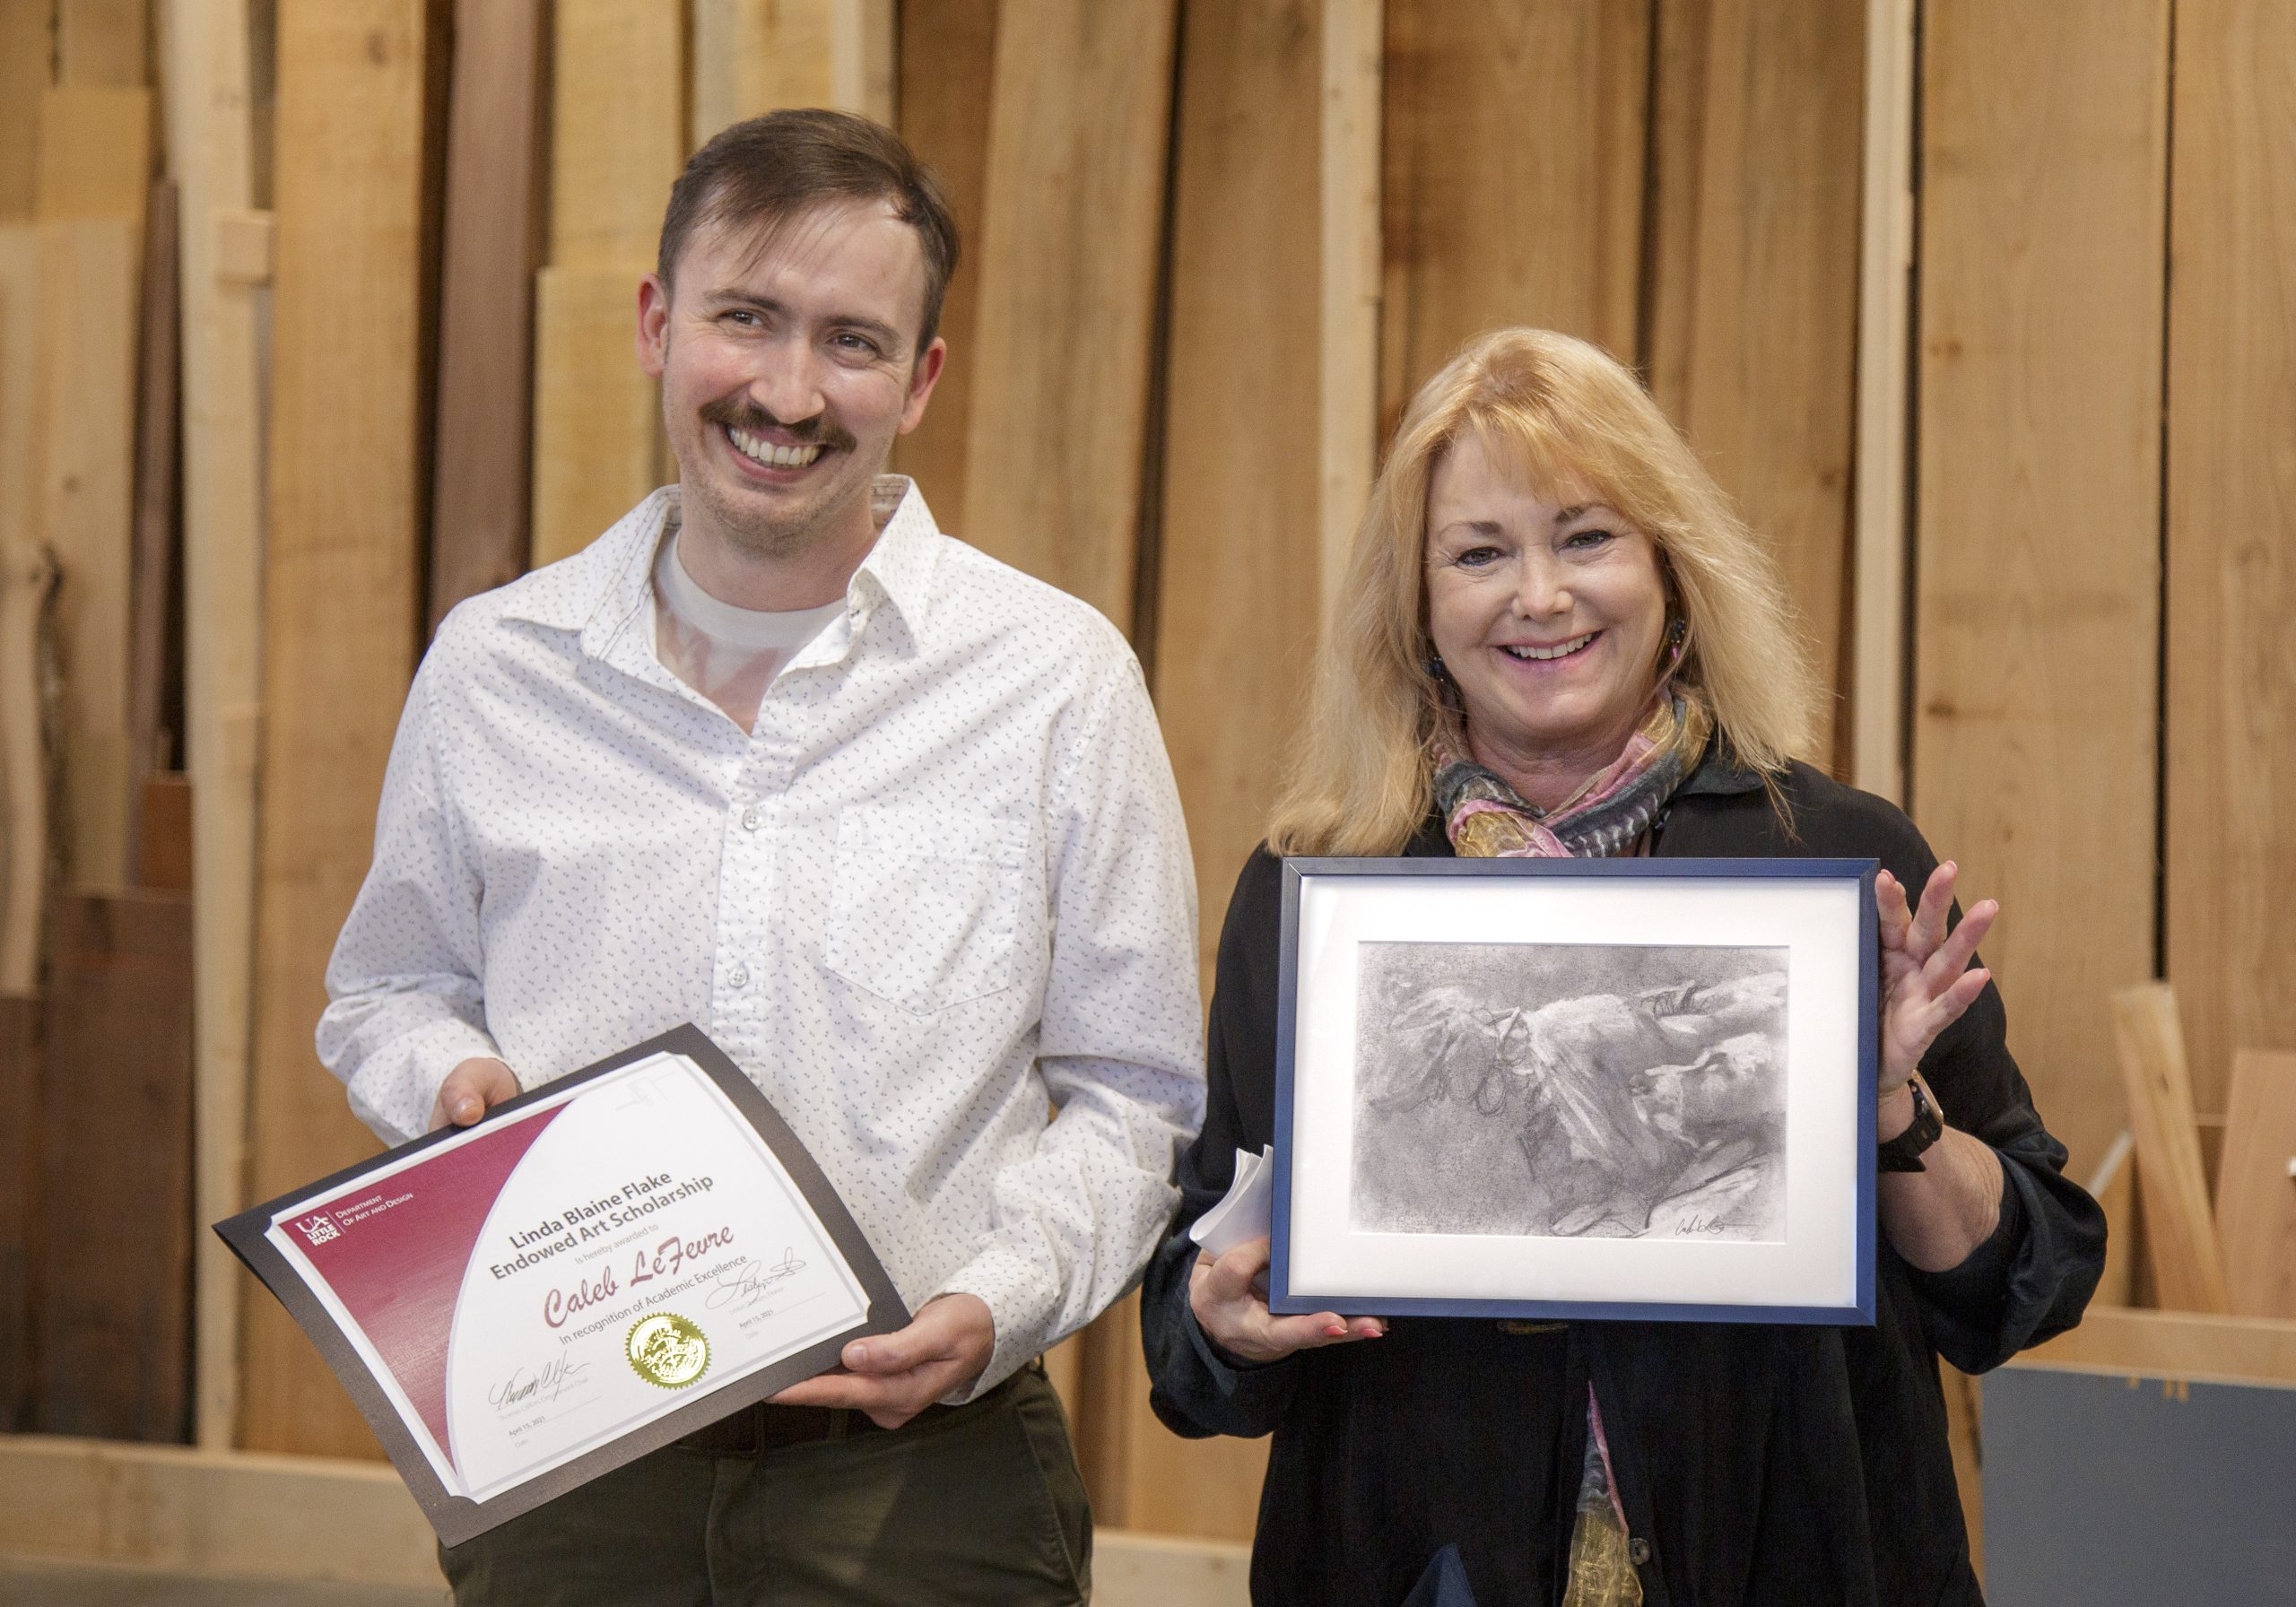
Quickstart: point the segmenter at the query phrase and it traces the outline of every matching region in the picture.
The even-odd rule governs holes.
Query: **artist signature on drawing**
[[[744,1260],[723,1268],[713,1280],[714,1286],[704,1300],[705,1307],[736,1312],[753,1308],[772,1290],[804,1269],[806,1264],[794,1255],[794,1248],[786,1248],[780,1261],[770,1264]]]
[[[538,1370],[520,1367],[489,1392],[488,1402],[499,1410],[559,1400],[587,1369],[588,1364],[561,1357],[554,1359]]]

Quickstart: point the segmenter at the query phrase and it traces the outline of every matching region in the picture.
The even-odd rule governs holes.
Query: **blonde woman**
[[[1361,527],[1284,797],[1231,904],[1218,956],[1206,1125],[1182,1163],[1183,1210],[1147,1276],[1142,1312],[1156,1411],[1180,1434],[1274,1435],[1252,1568],[1256,1603],[1393,1607],[1443,1566],[1483,1604],[1977,1603],[1946,1437],[1936,1360],[1979,1371],[2076,1321],[2102,1267],[2101,1214],[2072,1183],[2007,1049],[2002,1003],[1973,951],[1997,911],[1988,900],[1954,918],[1954,877],[1900,812],[1799,762],[1820,700],[1805,647],[1768,558],[1630,372],[1585,342],[1520,328],[1481,338],[1426,385],[1406,413]],[[1874,1328],[1271,1316],[1262,1295],[1266,1241],[1200,1256],[1185,1231],[1229,1186],[1234,1151],[1272,1140],[1281,855],[1874,856],[1883,863],[1878,1316]],[[1681,1104],[1683,1067],[1659,1066],[1605,1094],[1614,1109]],[[1409,1098],[1475,1098],[1475,1083],[1431,1068]],[[1596,1045],[1590,1065],[1629,1066],[1637,1012],[1618,1009],[1616,1054]]]

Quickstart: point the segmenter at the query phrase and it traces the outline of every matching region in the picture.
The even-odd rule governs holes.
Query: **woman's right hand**
[[[1189,1304],[1198,1324],[1218,1350],[1239,1360],[1254,1364],[1274,1362],[1301,1350],[1378,1336],[1387,1333],[1387,1322],[1376,1317],[1344,1318],[1334,1312],[1278,1317],[1271,1313],[1265,1299],[1265,1277],[1271,1254],[1269,1238],[1260,1238],[1240,1245],[1218,1258],[1202,1252],[1191,1273]]]

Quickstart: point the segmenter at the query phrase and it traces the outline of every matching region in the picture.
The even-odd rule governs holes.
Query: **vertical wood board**
[[[433,13],[422,0],[291,0],[279,13],[277,271],[265,619],[250,1191],[261,1199],[374,1152],[311,1049],[326,959],[370,859],[375,808],[418,637],[421,500],[424,144]],[[245,1443],[255,1448],[374,1455],[373,1438],[316,1353],[266,1292],[252,1290],[246,1329]]]
[[[2280,890],[2296,881],[2296,9],[2272,0],[2188,0],[2177,11],[2173,232],[2168,398],[2166,810],[2166,969],[2187,1007],[2196,1098],[2202,1109],[2219,1109],[2237,1047],[2296,1047],[2296,965],[2291,964]]]
[[[0,542],[0,998],[32,999],[40,986],[42,939],[53,856],[49,815],[50,779],[45,759],[43,711],[39,681],[57,567],[46,549],[30,542]]]
[[[450,116],[439,335],[439,383],[429,621],[432,627],[461,599],[510,581],[523,571],[529,549],[535,273],[539,257],[542,223],[542,91],[546,17],[543,0],[459,0]]]
[[[1199,957],[1206,986],[1231,887],[1263,833],[1313,651],[1319,614],[1322,530],[1316,516],[1323,466],[1320,394],[1323,35],[1316,0],[1192,1],[1183,25],[1164,425],[1161,569],[1154,692],[1187,821],[1200,898]],[[1249,1539],[1266,1448],[1255,1441],[1180,1441],[1152,1415],[1136,1338],[1129,1333],[1109,1391],[1127,1416],[1125,1524],[1154,1531]]]
[[[1318,204],[1320,325],[1318,334],[1319,617],[1330,617],[1359,521],[1367,505],[1379,452],[1379,323],[1382,279],[1381,185],[1384,0],[1322,0]]]
[[[2296,1053],[2241,1050],[2235,1055],[2227,1113],[2225,1148],[2216,1194],[2215,1219],[2225,1265],[2230,1309],[2236,1314],[2296,1319]]]
[[[1857,337],[1863,15],[1852,4],[1770,6],[1755,0],[1658,0],[1653,164],[1655,189],[1646,365],[1656,400],[1692,444],[1776,560],[1828,697],[1806,758],[1827,769],[1834,755],[1834,699],[1843,677]]]
[[[144,886],[134,868],[141,862],[145,833],[142,804],[145,781],[155,769],[174,768],[173,733],[166,729],[170,657],[178,611],[173,589],[178,555],[179,461],[179,210],[177,186],[162,179],[152,186],[141,274],[142,312],[136,384],[128,704],[130,843],[127,880]]]
[[[2144,1207],[2147,1257],[2164,1307],[2222,1314],[2230,1310],[2222,1258],[2214,1227],[2195,1122],[2186,1050],[2176,995],[2168,984],[2154,982],[2119,990],[2112,995],[2111,1012],[2138,1164],[2137,1179]]]
[[[268,213],[259,276],[223,273],[226,221],[248,218],[255,190],[249,15],[245,0],[212,0],[203,4],[170,4],[162,13],[170,148],[180,193],[181,232],[186,758],[191,774],[195,943],[196,1221],[211,1224],[245,1207],[256,859],[256,773],[260,685],[263,530],[262,329],[270,270]],[[222,1447],[234,1442],[239,1406],[239,1318],[244,1273],[220,1239],[200,1233],[195,1253],[196,1434],[202,1445]]]
[[[57,82],[79,85],[143,86],[150,78],[150,0],[55,0]]]
[[[1925,22],[1916,703],[1911,813],[1942,856],[1959,860],[1964,898],[1997,897],[2006,913],[1985,955],[2009,999],[2012,1039],[2044,1118],[2069,1147],[2076,1173],[2091,1169],[2124,1120],[2102,1007],[2108,992],[2153,974],[2155,785],[2162,227],[2166,192],[2167,3],[2094,0],[2057,8],[2046,30],[2010,9],[1952,0],[1929,7]]]
[[[691,147],[697,149],[731,124],[778,109],[838,105],[839,12],[855,9],[858,0],[692,0]]]
[[[32,1294],[30,1268],[39,1168],[39,1003],[36,998],[0,991],[0,1435],[13,1436],[25,1429],[30,1403],[32,1353]]]
[[[598,267],[653,264],[668,193],[686,157],[685,45],[683,7],[653,0],[554,0],[549,261],[557,265]]]
[[[536,282],[537,350],[535,370],[532,562],[536,568],[582,550],[658,485],[665,471],[656,439],[662,425],[657,384],[639,367],[635,348],[637,291],[642,269],[551,268],[544,269]]]
[[[1907,487],[1913,254],[1916,212],[1912,189],[1916,59],[1915,0],[1867,0],[1857,374],[1853,651],[1848,776],[1856,786],[1898,804],[1905,802],[1906,708]]]
[[[1005,0],[999,12],[976,334],[978,349],[995,359],[975,375],[969,423],[966,498],[957,534],[986,551],[1090,603],[1123,629],[1132,625],[1164,201],[1176,0],[1149,0],[1115,8],[1070,0]]]
[[[91,217],[124,217],[142,221],[152,175],[152,93],[141,88],[59,86],[48,89],[42,97],[35,201],[37,216],[47,221]]]
[[[1382,435],[1390,434],[1411,395],[1469,337],[1500,326],[1537,326],[1590,339],[1625,362],[1635,360],[1641,255],[1649,22],[1648,6],[1605,0],[1557,0],[1530,7],[1505,0],[1391,0],[1387,9]]]
[[[948,356],[923,421],[896,444],[891,463],[898,471],[913,477],[943,523],[953,527],[964,516],[968,489],[965,457],[974,387],[984,360],[974,336],[986,252],[984,203],[998,8],[997,0],[938,0],[900,7],[900,132],[913,151],[935,169],[944,187],[961,236],[961,260],[943,305],[939,334],[948,342]]]
[[[41,391],[46,435],[39,525],[61,569],[57,614],[63,680],[64,798],[61,830],[67,877],[83,890],[117,890],[127,884],[131,769],[128,682],[139,253],[136,228],[124,218],[89,218],[41,224],[41,295],[45,329]]]
[[[33,216],[40,107],[43,90],[50,81],[53,48],[51,12],[46,0],[11,0],[0,4],[0,224]]]
[[[40,1231],[32,1255],[34,1395],[31,1427],[39,1432],[163,1441],[182,1440],[189,1430],[191,1233],[191,914],[187,896],[144,891],[121,896],[66,896],[57,902],[54,966],[43,1014],[44,1062],[57,1072],[41,1080]],[[122,1210],[133,1218],[133,1230],[90,1230],[91,1220]]]

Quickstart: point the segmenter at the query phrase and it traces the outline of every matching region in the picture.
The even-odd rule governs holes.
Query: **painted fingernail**
[[[1344,1325],[1329,1325],[1324,1330],[1326,1337],[1336,1338],[1344,1337],[1347,1332]]]

